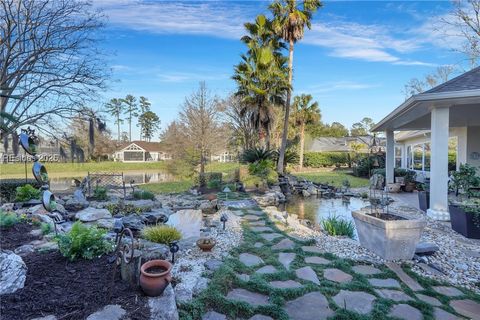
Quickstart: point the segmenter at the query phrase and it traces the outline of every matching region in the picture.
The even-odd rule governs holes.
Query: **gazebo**
[[[395,151],[395,132],[404,131],[425,130],[429,131],[430,141],[429,175],[430,179],[430,208],[427,212],[428,216],[438,220],[449,220],[448,205],[448,183],[449,179],[448,166],[448,151],[449,137],[453,135],[457,136],[457,163],[467,163],[480,168],[480,66],[427,91],[412,96],[384,118],[372,130],[376,132],[385,132],[386,140],[386,183],[394,183]]]

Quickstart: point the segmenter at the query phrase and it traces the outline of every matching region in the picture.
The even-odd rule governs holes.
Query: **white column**
[[[463,127],[461,128],[457,128],[457,152],[456,167],[457,172],[460,168],[460,164],[464,164],[467,163],[467,127]]]
[[[387,132],[386,130],[386,183],[394,183],[394,176],[395,156],[395,148],[394,133],[392,130],[388,130]]]
[[[431,112],[431,154],[430,189],[430,209],[427,210],[427,215],[436,220],[449,220],[448,205],[448,151],[449,129],[449,108],[434,108]]]

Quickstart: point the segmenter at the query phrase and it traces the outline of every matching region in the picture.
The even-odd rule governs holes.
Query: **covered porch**
[[[453,133],[457,138],[457,164],[468,163],[480,169],[480,68],[476,68],[428,91],[411,97],[389,114],[374,127],[373,132],[385,132],[387,145],[386,150],[386,183],[394,183],[394,170],[396,162],[395,145],[395,138],[394,133],[400,131],[427,130],[429,138],[429,161],[428,166],[430,182],[430,208],[427,212],[428,216],[438,220],[449,220],[448,203],[448,187],[449,177],[448,162],[449,138]]]

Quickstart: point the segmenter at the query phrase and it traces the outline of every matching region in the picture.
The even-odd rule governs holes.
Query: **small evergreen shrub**
[[[40,199],[41,192],[42,191],[38,189],[29,184],[25,184],[24,186],[18,187],[16,189],[16,194],[15,201],[24,202],[34,199]]]
[[[62,255],[71,261],[81,258],[91,260],[113,250],[113,243],[105,239],[106,231],[99,229],[96,227],[88,227],[79,221],[78,221],[73,224],[72,228],[68,233],[59,235],[57,238],[59,248]]]
[[[46,223],[41,223],[40,228],[42,232],[43,235],[46,235],[52,232],[52,226],[50,224]]]
[[[0,228],[4,228],[5,229],[10,228],[19,222],[20,222],[20,218],[14,213],[9,213],[2,211],[0,213]]]
[[[2,179],[1,183],[0,184],[0,201],[5,202],[10,202],[15,201],[17,187],[19,187],[23,186],[27,183],[31,185],[35,188],[40,188],[41,184],[36,181],[37,180],[32,179],[28,179],[27,181],[24,179]]]
[[[304,158],[303,162],[304,166],[309,167],[317,168],[324,167],[331,167],[335,166],[338,167],[348,165],[349,161],[349,154],[346,152],[307,152],[304,154]]]
[[[103,201],[108,200],[107,191],[106,187],[96,186],[94,190],[94,195],[93,195],[96,200]]]
[[[155,194],[152,193],[152,192],[144,190],[138,190],[133,193],[133,197],[136,199],[154,200],[155,198]]]
[[[219,180],[212,180],[207,183],[207,187],[210,189],[219,189],[221,186],[221,181]]]
[[[175,228],[167,225],[158,225],[146,227],[142,230],[142,234],[144,238],[155,243],[168,244],[174,241],[180,240],[182,237],[181,233]]]
[[[328,234],[332,236],[347,236],[353,239],[354,237],[354,233],[355,229],[354,225],[352,221],[348,221],[343,218],[335,216],[330,216],[327,218],[322,220],[321,223],[323,230]]]
[[[144,207],[139,207],[132,204],[126,204],[122,202],[118,202],[120,203],[110,203],[105,206],[105,207],[113,216],[119,214],[126,215],[137,214],[137,215],[141,214],[145,212],[151,211],[151,207],[148,206]]]

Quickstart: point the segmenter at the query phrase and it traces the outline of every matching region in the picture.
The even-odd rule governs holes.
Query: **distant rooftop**
[[[452,79],[429,90],[423,93],[435,93],[450,92],[467,90],[471,90],[480,89],[480,67],[477,67]]]

